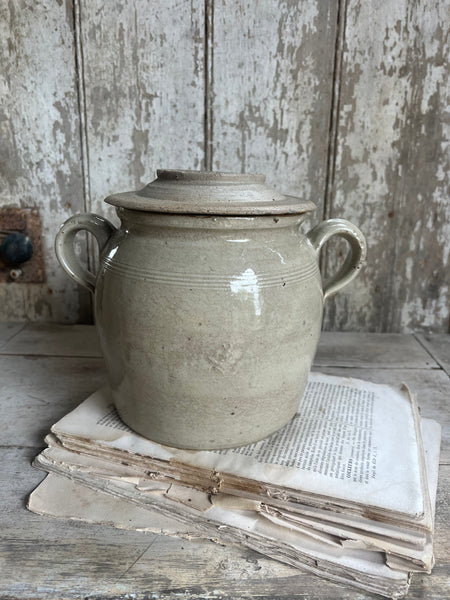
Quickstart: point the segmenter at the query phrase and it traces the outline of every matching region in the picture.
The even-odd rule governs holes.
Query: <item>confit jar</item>
[[[324,299],[353,280],[365,259],[366,245],[360,230],[344,219],[325,220],[305,235],[300,230],[301,223],[315,204],[282,194],[267,186],[263,175],[167,170],[159,170],[157,179],[139,191],[111,195],[105,201],[116,206],[121,225],[117,230],[108,220],[93,214],[74,215],[63,225],[55,240],[58,260],[71,277],[94,293],[96,321],[113,400],[122,420],[135,431],[161,444],[190,449],[218,449],[248,444],[272,434],[288,422],[295,413],[303,393],[320,334]],[[341,236],[349,242],[349,252],[340,270],[323,286],[318,259],[321,246],[333,235]],[[73,244],[77,231],[86,230],[96,237],[100,252],[100,266],[96,275],[86,270],[75,256]]]

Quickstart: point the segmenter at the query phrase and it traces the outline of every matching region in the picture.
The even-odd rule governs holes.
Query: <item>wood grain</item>
[[[52,356],[91,357],[102,358],[96,327],[89,325],[60,325],[52,323],[33,323],[22,326],[22,330],[18,331],[2,345],[1,334],[2,329],[0,323],[0,354],[17,355]]]
[[[13,337],[17,334],[25,327],[25,323],[21,322],[0,322],[0,349],[4,348]]]
[[[204,2],[181,2],[174,0],[149,3],[145,0],[129,2],[94,0],[80,0],[80,35],[84,65],[86,132],[88,142],[89,186],[90,191],[89,210],[114,218],[114,209],[101,201],[110,193],[138,189],[156,177],[156,168],[182,168],[201,169],[204,154]]]
[[[369,249],[367,265],[356,280],[327,304],[325,329],[403,332],[413,331],[448,332],[450,307],[448,300],[450,281],[449,255],[450,213],[448,178],[450,156],[448,152],[449,129],[445,114],[450,98],[447,59],[449,14],[445,4],[434,0],[413,3],[403,0],[386,5],[373,1],[348,0],[345,4],[345,34],[340,88],[335,161],[333,168],[329,212],[331,216],[348,218],[360,226],[367,237]],[[328,271],[333,270],[341,249],[332,247],[328,253]]]
[[[24,284],[16,283],[0,284],[0,319],[5,320],[47,320],[71,322],[88,319],[88,297],[59,267],[53,249],[53,241],[61,223],[74,212],[82,211],[84,207],[79,128],[77,89],[75,71],[73,20],[71,3],[24,0],[14,0],[0,4],[0,87],[2,99],[0,111],[0,206],[38,207],[42,223],[42,240],[47,284]],[[82,241],[79,250],[83,249]]]
[[[102,360],[97,358],[89,358],[67,357],[63,358],[49,357],[41,358],[33,356],[9,356],[1,355],[0,360],[1,384],[0,391],[0,407],[2,414],[7,416],[0,431],[0,446],[29,446],[40,447],[44,446],[44,438],[53,423],[75,407],[89,395],[105,383],[106,379]]]
[[[26,511],[25,504],[29,492],[41,481],[43,474],[30,466],[51,424],[73,407],[102,382],[103,372],[99,358],[69,357],[64,358],[2,355],[0,361],[2,384],[0,391],[0,407],[5,418],[0,441],[0,484],[2,491],[0,518],[0,597],[10,600],[51,600],[87,597],[91,600],[121,600],[132,596],[135,600],[188,598],[192,600],[305,600],[359,600],[380,598],[325,581],[242,548],[221,546],[205,541],[187,541],[149,534],[44,517]],[[358,367],[319,367],[324,372],[394,384],[404,380],[417,392],[423,415],[433,417],[444,425],[444,432],[437,503],[435,550],[437,563],[431,576],[414,575],[408,599],[443,600],[450,583],[449,513],[450,509],[449,415],[450,379],[441,368],[430,368],[410,336],[385,336],[385,344],[377,335],[366,335],[364,341],[359,340],[364,359]],[[93,328],[82,327],[28,326],[19,333],[14,325],[8,330],[17,332],[5,348],[21,335],[25,352],[38,348],[43,352],[51,352],[52,344],[61,352],[79,351],[84,337],[89,342]],[[340,339],[357,340],[354,334],[328,334],[322,338],[323,356],[333,358],[338,365],[342,358],[334,353]],[[392,357],[392,368],[378,368],[385,358],[378,352],[383,346],[386,356]],[[408,354],[415,369],[397,368],[408,361]],[[357,364],[356,354],[351,347],[347,351]],[[371,347],[375,361],[369,369]]]
[[[59,322],[88,322],[93,318],[89,293],[75,284],[62,270],[54,257],[53,239],[61,223],[73,213],[91,210],[115,219],[114,209],[101,202],[110,193],[138,188],[152,179],[158,167],[262,172],[276,189],[317,202],[318,209],[303,226],[304,230],[324,216],[345,217],[359,225],[369,240],[368,264],[355,281],[326,304],[324,330],[442,333],[449,331],[450,246],[449,155],[447,149],[450,133],[445,111],[450,99],[447,58],[449,54],[447,31],[450,19],[445,3],[432,0],[413,3],[403,0],[385,6],[372,0],[340,0],[334,3],[285,0],[227,0],[158,1],[78,0],[53,2],[13,0],[0,6],[0,87],[3,99],[0,111],[0,206],[38,207],[42,218],[46,284],[0,284],[0,320],[47,320]],[[335,270],[346,248],[330,241],[323,259],[325,278]],[[97,250],[91,238],[80,237],[76,247],[83,259],[95,266]]]
[[[433,369],[440,367],[429,352],[416,341],[413,336],[405,334],[369,334],[358,332],[322,332],[320,338],[317,352],[313,362],[316,367],[328,366],[377,368],[406,369]]]
[[[437,334],[433,335],[419,334],[415,336],[418,340],[430,354],[444,371],[450,376],[450,336],[447,334]]]
[[[269,0],[258,2],[232,0],[214,3],[213,110],[212,149],[212,165],[215,170],[264,173],[267,177],[267,181],[281,191],[316,202],[319,208],[311,218],[314,223],[321,219],[325,182],[330,108],[333,82],[333,68],[336,22],[336,3]]]

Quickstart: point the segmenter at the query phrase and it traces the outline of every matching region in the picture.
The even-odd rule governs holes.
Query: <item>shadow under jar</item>
[[[157,179],[139,191],[113,195],[105,200],[116,206],[121,223],[119,230],[104,218],[90,214],[77,215],[67,220],[56,237],[56,252],[61,265],[74,279],[94,292],[96,320],[114,402],[123,422],[142,435],[162,444],[189,449],[219,449],[252,443],[274,433],[293,418],[304,390],[320,334],[324,298],[346,285],[356,275],[365,258],[365,240],[359,229],[344,219],[325,220],[305,235],[300,232],[300,225],[314,204],[280,194],[265,184],[265,176],[207,172],[159,170]],[[318,259],[321,246],[334,234],[349,241],[349,253],[340,270],[323,288]],[[73,246],[75,234],[84,229],[96,236],[100,251],[100,266],[97,275],[87,272],[75,256]]]

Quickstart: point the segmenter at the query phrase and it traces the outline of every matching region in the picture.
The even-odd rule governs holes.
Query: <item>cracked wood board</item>
[[[450,377],[450,334],[434,334],[430,335],[422,334],[418,334],[416,337],[420,343],[424,346],[430,354]]]
[[[85,131],[89,146],[89,210],[105,215],[117,221],[114,208],[103,203],[103,199],[111,193],[138,189],[155,178],[157,168],[200,169],[203,161],[204,65],[204,3],[169,1],[149,3],[145,0],[130,2],[95,0],[87,2],[80,0],[80,30],[83,59],[86,122]]]
[[[101,358],[102,354],[100,349],[98,335],[95,327],[91,325],[62,325],[51,323],[31,323],[22,325],[22,330],[12,337],[2,345],[2,328],[0,323],[0,354],[19,355],[87,357],[96,357]]]
[[[15,335],[16,335],[25,327],[25,323],[21,322],[0,322],[0,350],[5,351],[5,348]]]
[[[213,170],[264,173],[269,183],[281,191],[316,203],[319,207],[309,218],[308,223],[316,223],[322,219],[322,205],[325,188],[329,121],[333,79],[333,67],[337,4],[316,1],[296,3],[280,0],[259,3],[232,0],[225,2],[214,2],[214,22],[210,43],[213,47],[213,78],[211,85],[213,119],[211,137]],[[306,223],[302,230],[309,230]]]
[[[106,383],[106,377],[102,358],[64,357],[7,356],[3,355],[0,358],[1,385],[0,390],[0,408],[3,414],[8,416],[0,431],[0,446],[10,445],[43,447],[44,439],[54,422],[72,410],[94,391]]]
[[[339,87],[337,137],[333,152],[335,159],[332,169],[327,213],[331,216],[350,218],[368,237],[368,263],[354,282],[326,303],[325,329],[403,332],[424,331],[447,332],[450,313],[448,298],[450,284],[449,273],[450,205],[447,173],[450,169],[448,146],[450,131],[444,114],[450,99],[450,88],[446,60],[449,50],[445,32],[449,22],[447,6],[438,0],[416,3],[403,0],[386,5],[373,1],[349,0],[341,4],[345,21],[345,39],[341,40],[342,64]],[[334,249],[329,248],[327,272],[335,271]]]
[[[0,10],[0,84],[3,90],[2,107],[0,111],[0,129],[2,137],[2,148],[0,182],[0,207],[38,208],[42,223],[42,241],[47,283],[22,284],[13,282],[0,284],[0,316],[2,320],[48,320],[72,322],[89,318],[90,307],[87,293],[78,287],[61,269],[54,254],[53,241],[61,223],[72,214],[84,210],[83,185],[81,158],[72,7],[70,3],[49,3],[47,7],[32,1],[2,3]]]

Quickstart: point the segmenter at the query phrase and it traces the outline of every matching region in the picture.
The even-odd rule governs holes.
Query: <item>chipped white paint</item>
[[[86,294],[62,273],[53,251],[53,240],[61,222],[73,213],[84,209],[80,163],[79,128],[74,54],[71,4],[27,0],[20,2],[0,3],[0,90],[2,101],[0,111],[0,206],[37,207],[41,214],[43,250],[47,284],[29,284],[9,283],[0,285],[0,318],[4,320],[38,320],[75,321],[86,317]]]
[[[443,176],[450,168],[448,148],[450,131],[445,125],[443,117],[450,95],[446,62],[448,48],[444,33],[450,21],[445,5],[436,1],[413,3],[403,0],[385,6],[374,1],[349,0],[347,8],[336,157],[336,167],[330,210],[331,216],[345,216],[357,224],[366,234],[368,243],[368,261],[359,281],[345,290],[330,302],[325,319],[327,328],[362,329],[374,331],[404,331],[423,330],[448,331],[450,308],[448,301],[449,270],[450,207],[447,182]],[[366,289],[364,304],[355,289]],[[335,261],[330,258],[328,268],[333,270]]]
[[[204,75],[203,71],[204,49],[204,2],[183,2],[168,0],[150,3],[146,0],[128,2],[97,0],[81,0],[80,7],[85,83],[87,140],[88,138],[91,209],[114,219],[115,209],[103,203],[103,199],[110,193],[137,189],[155,178],[157,168],[201,169],[204,155],[203,148]]]
[[[215,3],[214,17],[213,148],[213,166],[215,170],[265,173],[269,183],[285,193],[300,196],[318,204],[318,209],[312,219],[316,221],[320,218],[324,192],[332,80],[332,70],[335,39],[336,3],[320,2],[291,2],[284,0],[273,0],[261,2],[231,0]]]
[[[447,37],[449,18],[446,4],[433,0],[412,3],[407,0],[381,4],[374,1],[344,0],[334,3],[281,0],[222,0],[164,1],[76,0],[72,3],[14,0],[0,5],[0,93],[3,99],[0,111],[0,205],[37,206],[41,211],[47,284],[0,284],[0,319],[75,321],[90,318],[90,300],[85,291],[75,287],[56,262],[52,242],[60,223],[73,213],[88,209],[115,219],[112,208],[101,202],[111,192],[135,189],[152,179],[158,167],[199,169],[210,163],[214,169],[265,173],[278,190],[315,201],[319,208],[302,230],[325,214],[347,218],[359,225],[369,240],[368,263],[358,279],[326,304],[324,328],[375,331],[449,330],[450,208],[448,188],[450,129],[443,116],[450,97]],[[329,242],[325,272],[334,273],[344,244]],[[339,78],[333,82],[333,69],[341,63],[335,52],[337,35],[343,56]],[[78,252],[86,254],[86,241],[81,238]],[[97,250],[90,248],[90,261]],[[331,113],[338,117],[330,124]]]

